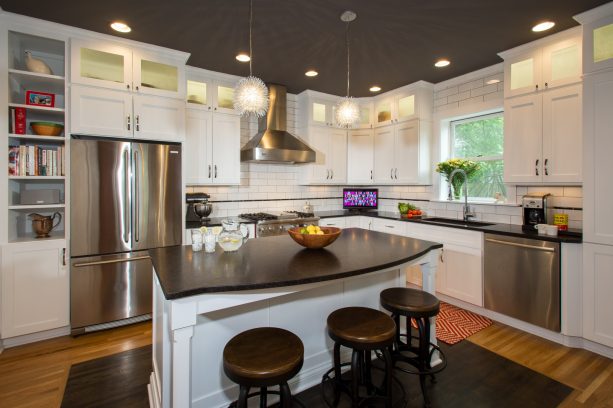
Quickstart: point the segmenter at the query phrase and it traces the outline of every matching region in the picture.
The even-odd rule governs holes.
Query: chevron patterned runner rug
[[[492,320],[482,316],[440,301],[440,311],[436,318],[436,335],[437,339],[450,345],[455,344],[465,339],[475,333],[491,325]],[[412,321],[412,326],[416,328],[416,324]]]

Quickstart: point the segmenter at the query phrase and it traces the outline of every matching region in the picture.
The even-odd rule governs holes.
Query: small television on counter
[[[378,207],[378,189],[366,188],[343,188],[343,209],[348,210],[360,210],[364,211],[369,210],[376,210]]]

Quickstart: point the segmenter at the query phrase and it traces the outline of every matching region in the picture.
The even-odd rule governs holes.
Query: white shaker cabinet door
[[[419,145],[419,120],[413,120],[395,125],[395,142],[394,157],[395,155],[394,180],[395,183],[417,183],[419,180],[419,166],[420,162]]]
[[[582,149],[583,141],[581,116],[582,108],[581,85],[576,85],[550,90],[543,94],[543,182],[582,182]]]
[[[613,267],[613,246],[583,243],[583,336],[588,339],[613,348],[613,319],[610,314],[613,309]]]
[[[131,138],[133,134],[134,118],[132,112],[132,95],[127,92],[82,86],[72,84],[71,89],[71,133],[76,134],[113,137]]]
[[[371,129],[350,130],[348,137],[348,167],[347,182],[354,184],[372,184],[373,180],[374,148],[374,131]]]
[[[530,182],[538,182],[542,181],[543,166],[542,159],[542,95],[529,95],[505,100],[504,131],[504,180],[509,183]]]
[[[1,304],[2,322],[2,338],[18,336],[61,327],[69,325],[69,277],[67,264],[66,241],[62,240],[49,240],[44,242],[10,244],[2,247],[2,300]]]
[[[212,112],[196,109],[188,109],[186,117],[186,138],[183,147],[183,154],[185,166],[185,181],[187,185],[207,184],[212,182],[213,169],[212,158],[212,140],[211,136],[212,126]]]
[[[394,154],[394,147],[395,143],[394,136],[394,125],[389,125],[375,129],[374,140],[374,182],[389,184],[393,182]]]
[[[445,245],[441,258],[441,262],[445,263],[445,268],[444,281],[442,285],[441,292],[447,295],[470,303],[479,306],[483,306],[483,288],[482,265],[482,255],[479,250],[451,245]]]
[[[342,129],[330,129],[329,133],[330,141],[330,179],[333,184],[341,184],[346,183],[347,179],[347,131]]]
[[[212,119],[212,147],[213,167],[212,171],[213,183],[218,184],[240,184],[240,117],[235,115],[222,113],[214,113]]]
[[[180,142],[185,139],[185,102],[181,100],[161,97],[140,95],[134,95],[134,132],[135,138],[161,141]]]

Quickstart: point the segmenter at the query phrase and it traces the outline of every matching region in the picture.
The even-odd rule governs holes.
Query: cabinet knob
[[[127,89],[129,90],[130,89],[130,85],[128,84],[126,84]]]
[[[535,86],[535,89],[537,92],[539,87],[537,83]]]
[[[216,112],[217,108],[217,107],[215,107],[214,109]]]
[[[545,88],[548,88],[548,84],[546,81],[545,86]]]
[[[139,86],[136,86],[136,91],[139,91]]]

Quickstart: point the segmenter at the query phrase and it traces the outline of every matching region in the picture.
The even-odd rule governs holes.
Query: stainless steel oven
[[[534,239],[528,239],[492,234],[485,234],[484,267],[484,300],[486,308],[556,332],[560,331],[560,243]]]

